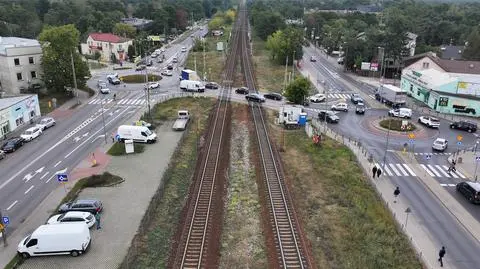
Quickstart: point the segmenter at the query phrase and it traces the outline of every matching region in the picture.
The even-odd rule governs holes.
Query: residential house
[[[101,54],[100,61],[112,61],[112,55],[114,55],[115,59],[119,61],[124,61],[128,58],[127,53],[129,45],[133,45],[133,41],[131,39],[125,38],[115,35],[111,33],[93,33],[88,36],[86,44],[81,44],[82,55],[93,55],[97,52]]]
[[[35,87],[39,87],[41,81],[40,79],[42,71],[41,66],[42,49],[38,40],[14,37],[0,37],[0,91],[2,91],[9,95],[17,95],[25,92],[30,88]]]

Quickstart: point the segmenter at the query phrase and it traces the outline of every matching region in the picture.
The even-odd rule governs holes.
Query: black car
[[[234,91],[238,94],[242,94],[246,95],[250,93],[249,92],[248,88],[244,87],[240,87],[242,88],[238,88]]]
[[[168,64],[167,67],[168,70],[173,70],[173,65],[172,64]]]
[[[59,207],[58,211],[59,213],[63,213],[71,211],[76,211],[89,212],[93,214],[95,214],[102,211],[103,207],[102,203],[98,200],[90,199],[89,200],[85,199],[86,200],[78,200],[74,202],[71,202],[63,204]]]
[[[283,99],[283,96],[281,94],[270,92],[272,93],[268,93],[264,94],[264,97],[268,99],[275,100],[279,100],[279,101]]]
[[[266,99],[261,95],[256,93],[251,93],[245,96],[245,97],[247,101],[250,101],[262,103],[265,102]]]
[[[324,121],[325,121],[328,123],[337,123],[339,122],[339,118],[336,114],[336,113],[332,111],[323,110],[319,112],[318,116],[319,120]]]
[[[219,85],[217,83],[213,82],[209,82],[205,84],[205,88],[208,89],[218,89],[219,87]]]
[[[456,190],[464,196],[466,197],[469,202],[474,203],[480,203],[480,183],[476,182],[466,181],[462,182],[461,182],[456,185]]]
[[[477,128],[477,125],[474,123],[466,121],[458,121],[450,124],[450,128],[453,129],[457,129],[467,131],[470,133],[472,132],[476,132]]]
[[[362,103],[357,103],[356,108],[355,110],[356,114],[362,114],[362,116],[365,112],[365,105]]]
[[[9,153],[16,151],[19,148],[24,145],[25,141],[23,138],[19,137],[14,137],[16,138],[11,138],[9,139],[3,144],[2,149],[4,152]]]
[[[363,103],[363,100],[359,94],[355,94],[355,93],[351,95],[351,99],[352,103],[356,104],[359,103]]]
[[[147,61],[146,66],[152,66],[153,65],[153,61],[152,60],[148,60],[150,61]]]

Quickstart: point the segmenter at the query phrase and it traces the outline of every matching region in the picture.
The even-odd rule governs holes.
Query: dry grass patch
[[[267,268],[267,262],[260,218],[260,211],[261,209],[255,177],[255,166],[251,163],[250,152],[250,139],[246,121],[243,119],[248,118],[248,106],[236,104],[231,106],[235,112],[233,121],[230,154],[229,182],[224,222],[221,241],[222,243],[220,264],[219,268]]]
[[[294,198],[296,209],[302,219],[304,230],[312,246],[312,251],[318,268],[422,268],[406,237],[397,230],[396,223],[360,168],[353,153],[347,148],[328,138],[323,141],[321,147],[314,146],[303,130],[285,131],[286,150],[282,154],[287,179]],[[280,134],[279,127],[273,125],[271,134]]]
[[[257,86],[260,91],[270,91],[274,92],[281,93],[284,87],[285,69],[285,65],[279,65],[270,60],[270,54],[268,50],[266,50],[265,45],[266,42],[254,35],[253,42],[253,57],[254,65],[257,81]],[[289,72],[293,71],[291,65],[289,68]]]

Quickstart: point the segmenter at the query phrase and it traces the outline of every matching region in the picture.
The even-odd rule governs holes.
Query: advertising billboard
[[[372,65],[368,62],[362,62],[361,65],[361,70],[368,71],[370,70],[371,66]]]
[[[467,82],[459,82],[457,86],[457,94],[463,94],[467,95],[480,96],[480,84]]]
[[[377,63],[371,63],[370,66],[370,71],[376,71],[374,72],[378,71],[379,64]]]

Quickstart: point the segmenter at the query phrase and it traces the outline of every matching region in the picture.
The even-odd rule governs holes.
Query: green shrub
[[[126,155],[127,153],[125,151],[125,145],[124,143],[116,142],[118,143],[114,143],[111,148],[107,152],[109,155],[116,156]],[[134,153],[140,153],[144,152],[145,148],[145,146],[144,144],[134,143]]]
[[[120,77],[120,81],[121,80],[125,83],[145,83],[145,75],[143,74],[134,74],[132,75],[128,75]],[[162,77],[157,75],[152,74],[148,74],[148,81],[158,81],[162,79]]]
[[[388,118],[390,119],[385,119],[381,121],[380,121],[379,125],[383,128],[388,129],[395,131],[412,131],[416,129],[416,127],[413,123],[409,122],[408,123],[405,129],[402,129],[402,120],[400,119],[396,119]]]

